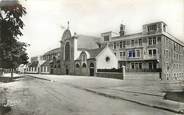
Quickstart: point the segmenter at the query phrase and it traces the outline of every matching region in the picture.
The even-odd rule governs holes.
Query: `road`
[[[27,76],[16,81],[11,83],[4,84],[4,87],[8,87],[7,99],[8,97],[8,102],[11,106],[12,110],[6,115],[177,115],[171,112],[159,109],[153,108],[127,101],[103,96],[90,92],[74,86],[68,81],[65,84],[65,79],[61,79],[62,82],[54,81],[53,82],[34,78]],[[79,80],[81,79],[74,79]]]

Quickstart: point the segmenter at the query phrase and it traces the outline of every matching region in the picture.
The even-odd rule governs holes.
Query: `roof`
[[[52,61],[46,61],[40,66],[49,66],[51,62]]]
[[[102,39],[99,37],[90,36],[84,35],[78,35],[78,39],[77,37],[78,41],[77,43],[79,44],[77,45],[79,49],[83,48],[88,49],[95,49],[99,47],[97,43],[102,43]]]
[[[61,47],[57,48],[56,48],[46,52],[44,55],[56,53],[59,53],[61,51],[60,48]]]
[[[90,54],[90,58],[94,58],[106,47],[101,47],[103,48],[90,49],[85,50]]]
[[[164,35],[171,39],[172,40],[173,40],[178,43],[182,45],[183,46],[184,46],[184,42],[178,39],[172,35],[166,32],[151,34],[144,34],[141,32],[139,33],[131,34],[122,36],[112,37],[112,41],[126,40],[131,39],[145,37],[147,37],[155,35]]]
[[[144,36],[141,31],[140,33],[130,34],[122,36],[120,36],[112,37],[112,41],[115,40],[116,40],[119,39],[117,40],[124,39],[132,39],[142,37]]]
[[[38,65],[38,61],[34,61],[28,66],[31,67],[37,67]]]

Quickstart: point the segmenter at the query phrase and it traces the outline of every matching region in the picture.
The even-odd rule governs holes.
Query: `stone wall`
[[[96,75],[96,77],[100,77],[109,78],[122,79],[123,79],[123,74],[118,72],[97,72]]]

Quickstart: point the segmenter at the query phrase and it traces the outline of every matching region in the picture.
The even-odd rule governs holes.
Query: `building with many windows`
[[[125,66],[127,71],[155,71],[162,72],[162,79],[179,79],[183,77],[184,77],[184,43],[173,36],[167,32],[167,24],[162,21],[159,22],[151,23],[143,25],[143,27],[142,32],[129,35],[125,34],[125,25],[121,24],[120,29],[120,31],[118,35],[110,31],[111,32],[106,32],[101,34],[102,38],[103,36],[103,41],[108,44],[110,48],[111,48],[118,59],[119,66],[120,68],[123,64]]]
[[[125,34],[125,25],[120,24],[120,31],[118,34],[111,31],[107,32],[101,34],[102,38],[98,37],[89,36],[81,35],[77,35],[76,33],[72,36],[69,28],[65,30],[62,37],[60,42],[61,46],[58,48],[49,51],[36,60],[32,59],[30,66],[29,64],[28,72],[37,73],[60,74],[85,75],[95,75],[98,69],[105,69],[120,68],[124,65],[127,72],[160,72],[160,79],[184,79],[184,43],[173,36],[167,32],[167,25],[162,21],[158,22],[150,23],[142,26],[142,32],[133,34]]]

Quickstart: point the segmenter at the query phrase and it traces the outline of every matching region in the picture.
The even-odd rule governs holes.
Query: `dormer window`
[[[149,25],[148,28],[148,32],[156,31],[157,27],[157,25],[155,24],[153,25]]]
[[[166,25],[163,25],[163,31],[166,32]]]
[[[107,35],[108,36],[104,36],[104,41],[109,41],[109,36]]]

